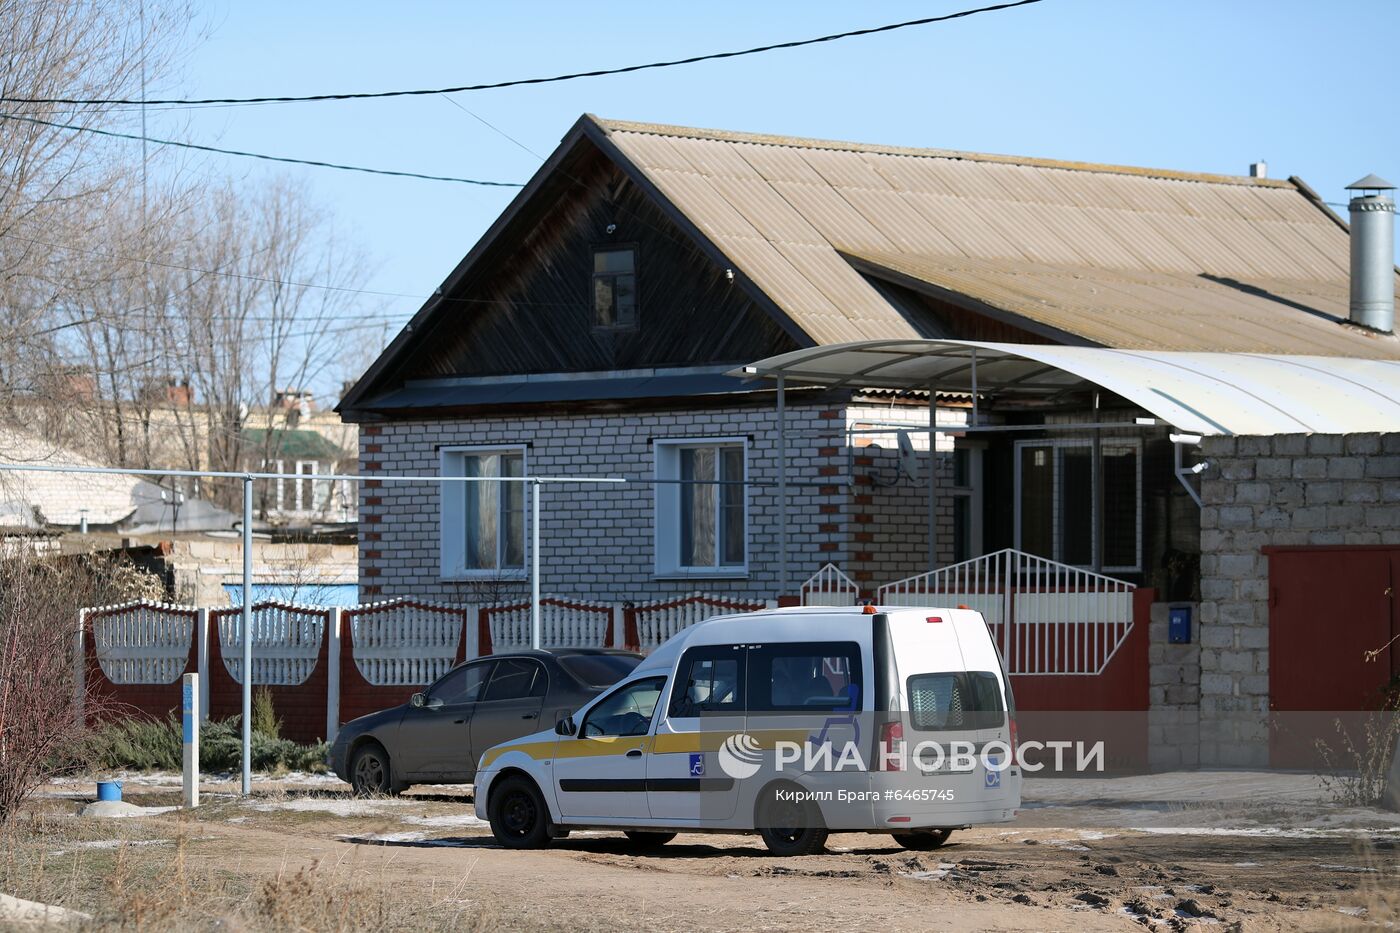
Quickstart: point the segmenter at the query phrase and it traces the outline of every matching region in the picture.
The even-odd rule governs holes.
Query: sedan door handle
[[[632,749],[626,752],[626,757],[631,758],[640,758],[642,755],[642,751],[639,749]]]
[[[527,720],[538,718],[537,717],[538,714],[534,713],[529,713],[522,715],[522,719]]]
[[[465,719],[456,719],[455,721],[454,719],[454,724],[464,724],[468,721]]]

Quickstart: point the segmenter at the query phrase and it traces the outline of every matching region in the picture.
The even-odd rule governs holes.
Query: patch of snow
[[[1133,831],[1151,834],[1205,836],[1227,836],[1271,838],[1308,839],[1349,836],[1392,836],[1400,834],[1400,829],[1333,828],[1329,829],[1302,827],[1297,828],[1265,827],[1128,827]]]
[[[430,817],[408,816],[403,818],[402,822],[431,827],[456,828],[468,827],[475,828],[489,828],[489,822],[481,819],[470,813]]]
[[[897,873],[901,876],[917,880],[940,880],[944,878],[949,874],[948,870],[939,869],[930,871],[901,872]]]
[[[1377,873],[1378,869],[1371,867],[1353,866],[1338,864],[1321,864],[1320,862],[1319,867],[1326,870],[1354,873]]]
[[[1233,863],[1233,867],[1244,868],[1249,868],[1260,867],[1260,863],[1249,861],[1239,862]]]
[[[1084,841],[1097,841],[1118,836],[1118,833],[1097,831],[1080,831],[1079,838]]]
[[[428,834],[424,832],[399,832],[397,833],[363,834],[352,834],[342,835],[337,838],[358,841],[396,842],[415,842],[425,840]]]
[[[22,899],[0,893],[0,920],[8,924],[31,925],[54,923],[68,923],[90,920],[91,916],[86,913],[57,906]]]

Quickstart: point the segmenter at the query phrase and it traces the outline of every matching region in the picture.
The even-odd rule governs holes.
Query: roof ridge
[[[624,132],[778,146],[874,153],[901,156],[953,159],[1110,174],[1116,174],[1206,183],[1275,188],[1294,188],[1293,182],[1285,180],[1090,162],[934,148],[909,147],[778,135],[609,119],[587,114],[605,132]]]

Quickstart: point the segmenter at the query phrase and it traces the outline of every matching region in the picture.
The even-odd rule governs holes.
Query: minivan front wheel
[[[820,811],[811,801],[803,799],[799,787],[775,787],[766,790],[758,808],[758,830],[767,848],[775,855],[786,857],[811,855],[822,851],[829,834],[822,821]]]
[[[504,847],[516,849],[532,849],[548,847],[551,838],[549,814],[545,803],[534,782],[522,777],[508,777],[493,791],[490,812],[490,824],[494,836]]]
[[[952,829],[941,829],[937,830],[892,834],[895,841],[904,848],[915,851],[926,851],[938,848],[945,844],[951,835]]]

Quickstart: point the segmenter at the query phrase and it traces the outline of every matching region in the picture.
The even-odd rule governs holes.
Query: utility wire
[[[125,98],[42,98],[0,97],[0,103],[126,106],[131,105],[175,105],[264,104],[401,97],[491,90],[528,85],[536,85],[667,68],[796,48],[964,18],[983,13],[1001,11],[1037,3],[1042,0],[1016,0],[947,14],[798,40],[671,60],[550,76],[442,88],[286,96],[158,99],[140,100]]]
[[[311,160],[284,157],[156,138],[142,135],[128,134],[86,126],[48,121],[7,113],[0,113],[0,119],[10,120],[67,130],[88,133],[115,138],[146,142],[161,145],[257,159],[274,162],[302,165],[371,174],[456,183],[480,186],[516,188],[523,187],[520,183],[492,181],[381,169]]]

